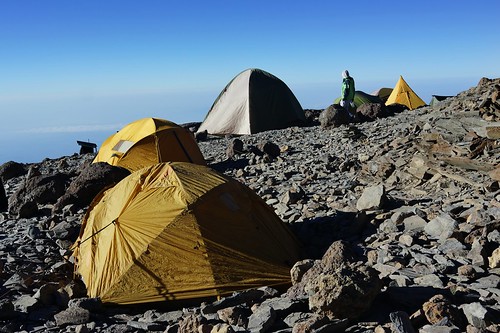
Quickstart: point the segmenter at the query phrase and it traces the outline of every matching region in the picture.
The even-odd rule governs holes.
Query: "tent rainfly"
[[[448,96],[432,95],[432,97],[429,105],[432,106],[434,106],[438,104],[442,101],[443,101],[448,98],[452,97],[454,96]]]
[[[191,132],[184,128],[174,123],[167,120],[156,118],[143,118],[130,123],[114,134],[108,137],[102,144],[92,163],[105,162],[111,165],[123,167],[132,171],[161,162],[176,161],[195,163],[202,165],[206,165],[205,160]]]
[[[377,96],[374,96],[366,93],[362,91],[355,91],[354,100],[355,107],[357,108],[362,105],[366,103],[378,103],[382,104],[383,103],[381,99]],[[341,100],[341,97],[339,97],[334,100],[333,104],[339,104]]]
[[[298,125],[305,121],[305,114],[298,100],[286,84],[275,76],[265,71],[253,68],[245,70],[232,79],[221,92],[213,104],[199,128],[198,131],[216,135],[235,134],[239,135],[252,134],[268,130],[285,128]]]
[[[379,89],[371,93],[371,95],[377,96],[385,103],[392,92],[394,90],[391,88],[382,87],[384,88],[379,88]]]
[[[425,106],[426,104],[410,87],[403,78],[401,75],[398,81],[392,92],[386,101],[386,105],[395,104],[401,104],[407,106],[411,110],[415,109],[421,106]]]
[[[80,275],[87,288],[88,296],[101,298],[104,303],[129,304],[159,301],[201,298],[228,295],[235,291],[264,286],[286,287],[290,285],[290,269],[300,258],[300,245],[287,226],[261,198],[247,186],[208,167],[184,162],[170,162],[153,165],[134,172],[113,187],[100,193],[91,204],[83,220],[79,237],[73,246],[75,262],[75,272]]]

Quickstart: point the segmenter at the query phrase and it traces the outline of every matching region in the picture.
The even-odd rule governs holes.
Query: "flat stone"
[[[416,277],[414,280],[415,283],[421,286],[424,286],[438,288],[443,288],[444,286],[443,282],[437,275],[433,274],[430,274],[419,277]]]

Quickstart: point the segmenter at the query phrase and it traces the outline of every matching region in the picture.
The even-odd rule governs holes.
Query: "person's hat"
[[[344,70],[342,74],[342,77],[345,78],[349,77],[349,73],[348,70]]]

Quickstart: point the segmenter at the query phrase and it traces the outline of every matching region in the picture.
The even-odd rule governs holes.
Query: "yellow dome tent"
[[[206,165],[205,160],[192,134],[186,129],[172,122],[157,118],[144,118],[135,121],[125,126],[121,130],[107,138],[102,144],[93,162],[106,162],[111,165],[120,166],[132,171],[161,162],[176,161],[190,162],[202,165]]]
[[[288,286],[290,282],[290,269],[299,258],[299,243],[286,225],[262,199],[246,186],[205,166],[182,162],[170,162],[157,164],[134,172],[112,188],[103,192],[95,198],[83,220],[79,237],[74,245],[75,272],[82,277],[90,297],[100,297],[103,302],[127,304],[228,295],[235,291],[264,286]]]
[[[409,86],[403,78],[404,77],[400,76],[399,80],[386,101],[385,105],[396,104],[394,103],[405,105],[411,110],[415,109],[421,106],[425,106],[426,104]]]

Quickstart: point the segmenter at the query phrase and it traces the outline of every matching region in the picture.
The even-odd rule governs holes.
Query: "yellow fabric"
[[[286,285],[290,283],[289,269],[300,257],[300,246],[293,235],[275,213],[251,190],[235,180],[222,175],[207,167],[183,162],[158,164],[136,171],[100,196],[91,204],[82,224],[80,235],[74,246],[75,270],[85,282],[90,297],[99,297],[105,302],[125,304],[226,295],[235,291],[267,285],[271,286]]]
[[[386,101],[385,105],[396,104],[394,103],[405,105],[411,110],[415,109],[421,106],[425,106],[426,104],[409,86],[401,75],[396,85]]]
[[[107,138],[102,144],[92,163],[105,162],[111,165],[120,166],[125,168],[131,171],[135,171],[147,166],[162,162],[175,161],[180,161],[206,165],[205,160],[193,136],[189,131],[174,123],[166,120],[155,118],[143,118],[129,124],[116,133]],[[122,152],[115,150],[116,146],[122,141],[127,141],[132,145],[126,152]]]

